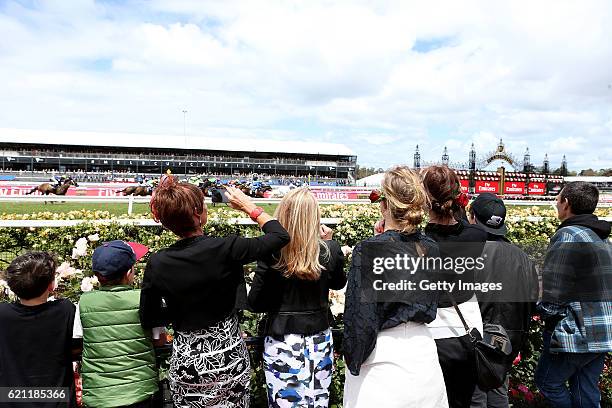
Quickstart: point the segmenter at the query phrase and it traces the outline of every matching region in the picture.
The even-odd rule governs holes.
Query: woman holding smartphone
[[[180,239],[170,246],[151,255],[147,264],[143,279],[140,306],[141,323],[146,329],[171,323],[175,332],[175,336],[168,375],[174,404],[178,407],[249,407],[249,387],[251,372],[248,352],[240,331],[236,314],[237,292],[245,287],[243,265],[269,256],[278,251],[289,242],[289,236],[283,227],[253,203],[251,199],[235,188],[228,187],[226,192],[231,206],[248,214],[262,229],[265,235],[255,238],[243,238],[238,236],[212,237],[204,234],[202,227],[208,219],[202,191],[192,184],[178,182],[172,177],[167,177],[160,182],[151,200],[153,217],[177,235]]]
[[[333,349],[328,298],[330,289],[341,289],[346,283],[343,254],[338,243],[332,239],[332,230],[320,225],[320,213],[317,200],[307,188],[300,188],[288,192],[281,201],[275,214],[281,224],[289,233],[291,240],[289,244],[267,258],[259,262],[248,298],[252,309],[257,312],[266,312],[264,355],[264,366],[270,407],[327,407],[333,366]]]

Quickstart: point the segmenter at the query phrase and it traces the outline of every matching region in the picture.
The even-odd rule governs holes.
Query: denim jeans
[[[536,385],[542,394],[554,408],[599,408],[600,394],[598,384],[604,365],[605,353],[550,353],[549,349],[552,332],[544,331],[544,347],[535,374]],[[569,381],[569,389],[565,383]]]

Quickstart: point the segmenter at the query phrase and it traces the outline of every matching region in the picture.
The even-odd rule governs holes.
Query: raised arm
[[[254,219],[263,230],[264,235],[256,238],[248,238],[236,237],[230,244],[231,246],[229,250],[230,256],[234,261],[244,264],[260,259],[266,259],[289,243],[290,238],[287,232],[279,222],[263,211],[259,211],[251,198],[247,196],[238,189],[229,187],[227,191],[231,206],[246,213]]]

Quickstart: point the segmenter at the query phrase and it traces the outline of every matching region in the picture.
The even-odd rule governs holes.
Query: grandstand
[[[0,159],[2,172],[48,172],[96,174],[160,174],[170,170],[173,174],[186,175],[199,174],[229,176],[242,176],[254,173],[271,177],[283,178],[292,177],[331,180],[338,180],[338,184],[346,184],[353,180],[357,157],[352,150],[342,144],[299,142],[276,140],[219,138],[146,134],[0,129]]]

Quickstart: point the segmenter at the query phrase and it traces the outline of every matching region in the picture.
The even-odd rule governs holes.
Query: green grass
[[[15,214],[26,214],[49,211],[55,213],[66,212],[76,210],[101,210],[108,211],[113,215],[118,215],[127,214],[128,203],[61,203],[57,202],[48,204],[40,203],[12,202],[0,202],[0,214],[4,213]],[[133,213],[138,214],[149,213],[149,205],[146,203],[133,203]],[[263,203],[259,205],[269,214],[273,214],[278,204],[265,204]],[[209,204],[208,211],[213,211],[226,206],[220,204],[215,207]]]

